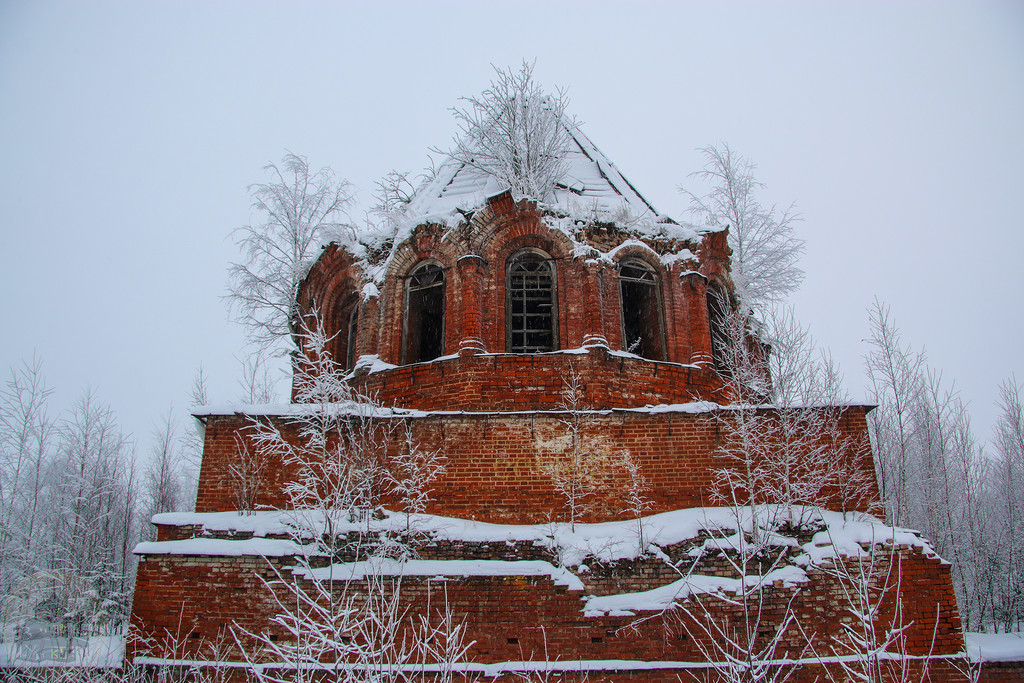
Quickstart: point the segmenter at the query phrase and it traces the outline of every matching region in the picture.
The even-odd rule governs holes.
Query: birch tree
[[[34,356],[32,361],[23,363],[19,368],[14,369],[0,392],[0,596],[7,594],[16,580],[39,565],[36,555],[40,549],[39,533],[45,513],[44,492],[55,427],[48,414],[48,401],[52,391],[43,378],[41,360]]]
[[[265,166],[271,181],[250,186],[252,206],[260,218],[257,222],[241,227],[235,233],[243,259],[230,265],[228,301],[239,322],[247,329],[250,341],[258,348],[283,356],[290,347],[282,346],[281,340],[291,337],[293,351],[298,345],[299,324],[297,302],[298,286],[322,247],[348,228],[346,213],[352,201],[348,181],[337,180],[329,167],[312,172],[305,157],[287,153],[279,165],[272,163]]]
[[[998,583],[994,582],[993,621],[1006,632],[1020,630],[1024,622],[1024,532],[1021,528],[1021,520],[1024,513],[1024,402],[1021,397],[1024,390],[1013,376],[1002,383],[997,404],[1001,412],[995,430],[994,444],[997,458],[993,470],[995,481],[991,488],[998,503],[997,518],[1002,531],[997,547],[1003,549],[1001,565],[1005,571],[994,573],[993,578],[999,577]]]
[[[452,109],[459,128],[453,147],[447,154],[457,161],[495,178],[510,189],[516,198],[528,197],[540,201],[547,201],[567,171],[566,155],[571,139],[569,128],[575,125],[574,121],[566,118],[566,97],[563,91],[545,92],[533,78],[534,65],[524,61],[518,71],[495,69],[495,76],[489,87],[476,97],[462,98],[467,106]]]
[[[925,355],[904,344],[886,306],[877,299],[869,312],[870,337],[869,342],[873,348],[866,357],[867,372],[871,383],[869,398],[879,406],[870,416],[869,426],[877,457],[879,485],[889,521],[897,526],[908,525],[910,506],[909,495],[913,466],[913,441],[915,434],[913,412],[923,392],[923,370],[926,364]]]
[[[805,276],[798,263],[804,251],[804,241],[796,235],[795,225],[800,219],[793,206],[783,209],[762,205],[757,195],[765,186],[755,177],[756,165],[731,149],[728,144],[709,146],[701,150],[706,162],[704,169],[692,173],[690,177],[712,185],[704,195],[680,186],[681,193],[690,199],[690,215],[710,226],[729,228],[729,245],[732,250],[732,278],[743,306],[748,309],[763,310],[781,302],[799,287]]]
[[[149,522],[154,515],[167,512],[179,511],[182,506],[182,500],[186,485],[184,479],[184,463],[173,415],[172,409],[169,409],[162,422],[153,434],[153,446],[150,460],[145,472],[145,505],[143,517],[144,528],[142,535],[146,540],[155,540],[155,530]]]

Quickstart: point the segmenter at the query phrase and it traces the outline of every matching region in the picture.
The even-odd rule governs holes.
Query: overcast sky
[[[686,203],[676,187],[703,164],[697,148],[723,141],[758,164],[764,201],[798,205],[807,280],[793,300],[798,315],[842,363],[852,395],[863,399],[868,308],[876,296],[887,303],[907,342],[926,347],[931,363],[969,399],[978,435],[988,439],[998,384],[1012,373],[1024,382],[1022,291],[1024,244],[1024,2],[553,3],[33,2],[0,3],[0,373],[38,353],[60,408],[91,386],[147,451],[153,426],[171,405],[182,417],[194,371],[203,363],[214,401],[237,400],[242,333],[228,318],[223,300],[227,264],[238,256],[229,232],[250,220],[248,184],[264,180],[263,165],[292,150],[352,181],[365,199],[388,169],[420,170],[431,146],[447,147],[456,128],[448,108],[487,87],[493,69],[536,59],[535,75],[547,88],[564,87],[585,132],[660,211],[684,220]]]

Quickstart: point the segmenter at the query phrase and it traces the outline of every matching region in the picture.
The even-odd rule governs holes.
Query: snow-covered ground
[[[94,636],[81,638],[41,637],[21,641],[5,640],[0,643],[0,667],[14,666],[23,667],[80,667],[103,668],[120,666],[124,657],[125,640],[123,636]]]
[[[964,633],[968,652],[972,660],[993,662],[1006,661],[1024,661],[1024,633],[1004,633],[1000,634],[980,633]]]

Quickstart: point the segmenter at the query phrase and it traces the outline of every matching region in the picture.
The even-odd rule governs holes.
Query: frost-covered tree
[[[6,595],[15,582],[39,564],[37,556],[41,543],[39,531],[43,528],[42,518],[46,515],[44,487],[48,484],[47,469],[51,455],[54,427],[47,410],[49,397],[52,392],[43,378],[41,360],[36,357],[13,370],[0,392],[0,596]]]
[[[238,320],[247,328],[250,341],[259,348],[282,355],[291,349],[281,344],[281,340],[290,336],[296,347],[299,321],[296,296],[299,284],[322,247],[349,227],[346,222],[346,213],[352,199],[347,181],[337,180],[329,167],[312,172],[305,157],[289,153],[284,156],[280,166],[272,163],[264,167],[271,177],[269,182],[251,185],[252,205],[259,217],[258,221],[238,229],[235,234],[242,253],[242,261],[230,265],[228,301]]]
[[[995,548],[1002,550],[998,570],[992,572],[993,621],[1005,631],[1021,630],[1024,625],[1024,531],[1021,526],[1024,513],[1024,403],[1022,399],[1023,387],[1012,377],[1002,382],[998,403],[1001,413],[995,429],[994,444],[997,456],[993,469],[994,481],[991,489],[998,506],[994,510],[997,524],[1001,532],[996,536]]]
[[[898,329],[890,318],[888,307],[876,300],[870,312],[870,343],[873,348],[866,357],[867,370],[871,384],[871,399],[880,407],[871,414],[869,424],[876,454],[880,489],[889,519],[895,525],[908,525],[910,484],[913,467],[913,441],[915,428],[913,413],[922,395],[924,384],[925,355],[903,343]]]
[[[895,544],[870,544],[859,554],[852,557],[839,557],[818,567],[825,575],[834,578],[838,587],[837,596],[848,618],[842,623],[839,631],[831,634],[827,647],[832,666],[822,667],[827,680],[837,683],[844,681],[859,681],[865,683],[885,683],[889,681],[920,683],[928,680],[928,659],[909,655],[910,629],[916,625],[904,616],[901,557]],[[934,645],[934,633],[940,614],[936,612],[934,625],[920,624],[923,630],[931,630],[932,639],[929,655]]]
[[[1001,393],[1004,410],[995,438],[997,458],[987,458],[972,431],[968,410],[955,388],[943,381],[941,374],[929,368],[925,354],[904,343],[887,307],[877,301],[870,312],[872,349],[866,359],[876,409],[868,415],[868,424],[876,455],[879,483],[889,522],[922,530],[942,557],[949,561],[962,619],[966,629],[1017,628],[1024,612],[1024,567],[1015,560],[1020,551],[1020,508],[1019,469],[1003,456],[1012,440],[1003,438],[1005,425],[1012,424],[1011,392],[1007,395],[1005,385]]]
[[[733,402],[715,417],[724,438],[719,450],[727,463],[715,472],[722,503],[732,504],[734,496],[744,500],[755,517],[763,517],[770,503],[773,519],[766,521],[771,529],[778,525],[800,528],[808,522],[807,515],[831,501],[845,510],[862,502],[870,486],[870,475],[857,468],[869,445],[847,436],[842,428],[844,396],[841,377],[829,356],[818,351],[808,330],[797,322],[790,312],[780,308],[754,331],[749,318],[737,312],[727,315],[719,331],[722,360],[721,377]]]
[[[144,472],[144,507],[142,536],[146,540],[155,540],[155,530],[149,522],[154,515],[174,511],[180,511],[183,504],[183,495],[186,487],[184,470],[185,464],[178,437],[172,409],[169,409],[160,426],[154,431],[151,458]]]
[[[547,200],[566,173],[566,153],[571,140],[568,128],[576,123],[566,118],[566,97],[563,91],[545,92],[533,78],[534,65],[525,61],[517,71],[495,68],[495,79],[478,97],[462,98],[467,106],[452,109],[460,130],[449,155],[454,159],[493,177],[510,188],[517,198],[527,197],[541,201]]]
[[[775,205],[764,206],[756,196],[765,186],[755,177],[756,165],[734,151],[726,144],[701,149],[706,161],[705,168],[690,175],[699,181],[711,183],[712,188],[702,195],[683,187],[679,190],[690,199],[690,214],[710,226],[727,226],[729,230],[729,245],[732,250],[732,277],[744,308],[760,310],[781,302],[801,285],[805,274],[797,264],[804,251],[804,241],[796,235],[795,223],[800,220],[792,206],[780,210]]]
[[[358,394],[344,381],[345,371],[331,358],[322,326],[313,314],[304,319],[302,328],[303,362],[298,364],[296,384],[298,410],[287,429],[297,431],[297,437],[286,437],[277,423],[256,420],[247,438],[251,452],[265,462],[282,461],[298,473],[287,488],[292,539],[305,550],[295,557],[295,565],[275,574],[266,584],[276,611],[274,628],[287,634],[280,640],[266,633],[238,632],[244,656],[254,663],[265,656],[282,663],[279,671],[258,668],[256,678],[267,683],[328,680],[375,683],[408,680],[416,669],[428,666],[442,672],[441,680],[452,680],[453,664],[463,658],[469,645],[462,642],[463,626],[454,620],[446,602],[412,614],[402,598],[404,564],[411,554],[400,525],[393,533],[372,529],[380,505],[387,496],[404,506],[407,514],[422,512],[429,497],[429,485],[444,468],[438,454],[421,449],[407,428],[397,452],[400,425],[387,410]]]
[[[542,457],[539,464],[542,473],[548,477],[556,493],[562,498],[567,519],[572,529],[584,514],[591,510],[592,499],[620,466],[625,454],[613,451],[590,432],[591,414],[586,404],[582,376],[570,365],[569,371],[562,377],[563,386],[560,408],[564,416],[559,419],[565,438],[565,448],[550,456]]]
[[[137,524],[133,523],[136,479],[129,464],[133,459],[132,444],[122,432],[112,411],[90,391],[85,391],[61,422],[59,443],[54,467],[55,489],[53,533],[49,566],[51,572],[75,578],[69,585],[86,586],[83,592],[72,593],[56,612],[70,632],[111,628],[124,622],[129,606],[133,564],[131,549],[136,539],[125,537],[127,529],[134,535]]]

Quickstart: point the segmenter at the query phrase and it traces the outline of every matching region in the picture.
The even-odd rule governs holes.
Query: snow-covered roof
[[[566,173],[555,187],[551,207],[570,215],[586,213],[613,216],[625,213],[635,220],[653,223],[669,223],[674,221],[658,213],[621,172],[573,122],[561,118],[560,123],[567,129],[570,143],[565,156]],[[458,210],[470,210],[480,207],[486,199],[509,189],[496,178],[473,166],[449,158],[443,162],[434,178],[419,188],[408,205],[407,218],[418,223],[433,217],[445,217]]]

